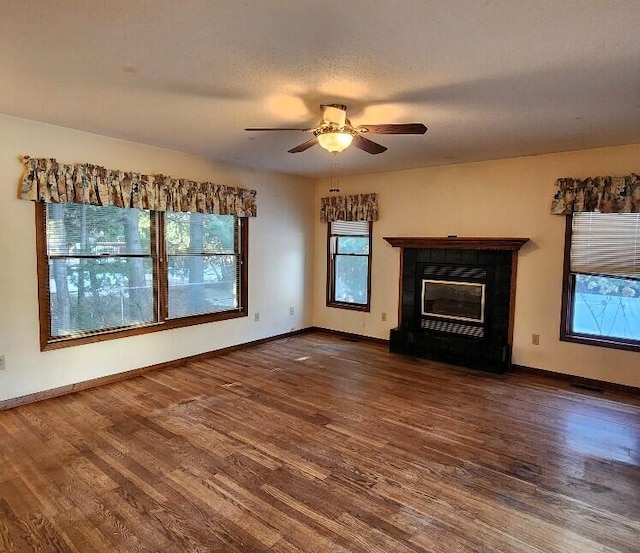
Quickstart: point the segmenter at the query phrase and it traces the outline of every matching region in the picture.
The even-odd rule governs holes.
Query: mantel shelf
[[[503,250],[518,251],[530,238],[505,238],[483,237],[384,237],[384,239],[394,247],[409,248],[432,248],[455,249],[494,250]]]

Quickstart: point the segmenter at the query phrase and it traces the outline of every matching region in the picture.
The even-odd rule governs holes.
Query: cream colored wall
[[[563,218],[547,214],[557,177],[637,173],[640,145],[340,178],[341,193],[378,192],[380,197],[380,220],[374,224],[372,293],[372,313],[359,313],[325,307],[326,226],[318,223],[319,198],[328,193],[329,183],[325,180],[315,182],[307,179],[228,166],[194,156],[21,119],[0,115],[0,355],[5,355],[6,369],[0,372],[0,401],[15,397],[254,340],[313,325],[385,339],[397,322],[399,252],[383,241],[382,236],[465,236],[526,236],[532,239],[520,252],[514,340],[514,363],[640,387],[640,354],[558,341],[564,230]],[[22,167],[18,155],[51,156],[67,162],[81,161],[148,173],[159,173],[258,189],[259,215],[250,221],[250,317],[47,352],[39,352],[34,215],[34,204],[16,199]],[[531,333],[540,334],[540,346],[531,346]],[[254,322],[254,312],[260,312],[260,322]],[[387,313],[387,322],[382,322],[381,313]],[[294,307],[295,316],[289,315],[289,307]]]
[[[634,145],[566,153],[339,178],[339,187],[343,194],[374,192],[379,194],[380,218],[373,226],[373,240],[371,314],[325,307],[326,226],[316,222],[315,234],[314,305],[314,325],[388,340],[390,329],[397,326],[399,263],[399,249],[391,247],[382,236],[448,236],[528,237],[532,240],[520,251],[517,283],[513,359],[516,364],[640,387],[640,353],[560,342],[559,333],[564,241],[564,217],[549,215],[549,209],[556,179],[565,176],[623,175],[640,170],[640,145]],[[316,182],[316,215],[319,210],[320,197],[328,195],[329,181]],[[532,333],[540,334],[540,346],[532,346]],[[387,323],[381,320],[381,313],[388,313]]]
[[[194,156],[7,116],[0,115],[0,295],[0,355],[5,355],[6,369],[0,372],[0,401],[32,393],[267,337],[309,326],[312,320],[311,309],[312,258],[308,253],[313,248],[313,180],[227,166]],[[258,217],[249,221],[249,317],[40,353],[39,343],[34,216],[34,203],[16,199],[22,169],[19,154],[53,157],[66,162],[90,162],[108,167],[150,173],[160,173],[197,180],[209,180],[222,184],[258,189]],[[260,322],[254,322],[254,312],[260,312]],[[288,314],[290,307],[294,308],[295,315]]]

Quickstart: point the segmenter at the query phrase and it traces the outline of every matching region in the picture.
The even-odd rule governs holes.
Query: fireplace
[[[484,323],[485,296],[485,284],[459,281],[449,281],[422,279],[421,305],[423,317],[459,320],[474,323]]]
[[[393,245],[401,248],[400,327],[391,330],[390,347],[392,351],[499,373],[507,371],[511,364],[511,353],[517,260],[517,250],[528,240],[523,238],[384,238]]]

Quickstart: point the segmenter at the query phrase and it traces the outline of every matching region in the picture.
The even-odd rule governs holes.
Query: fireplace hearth
[[[400,311],[400,326],[391,330],[390,343],[391,351],[503,374],[511,365],[511,356],[517,261],[517,252],[528,238],[385,238],[392,246],[401,248]]]

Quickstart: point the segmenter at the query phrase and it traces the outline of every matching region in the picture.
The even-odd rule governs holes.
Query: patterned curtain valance
[[[48,158],[31,158],[26,155],[23,159],[25,169],[20,194],[21,199],[51,203],[76,203],[127,208],[136,208],[160,211],[194,212],[227,215],[235,215],[239,217],[255,217],[257,213],[256,191],[220,185],[209,182],[197,182],[184,179],[176,179],[162,175],[147,175],[110,169],[90,164],[63,164]]]
[[[552,202],[551,213],[558,215],[567,215],[577,212],[590,212],[597,211],[605,213],[635,213],[640,212],[640,177],[634,173],[627,176],[619,177],[606,176],[602,177],[592,177],[583,179],[563,178],[557,180],[556,185],[557,189]]]
[[[376,192],[368,194],[350,195],[325,197],[321,198],[320,220],[324,223],[336,221],[340,220],[345,221],[376,221],[378,218],[378,205]]]

